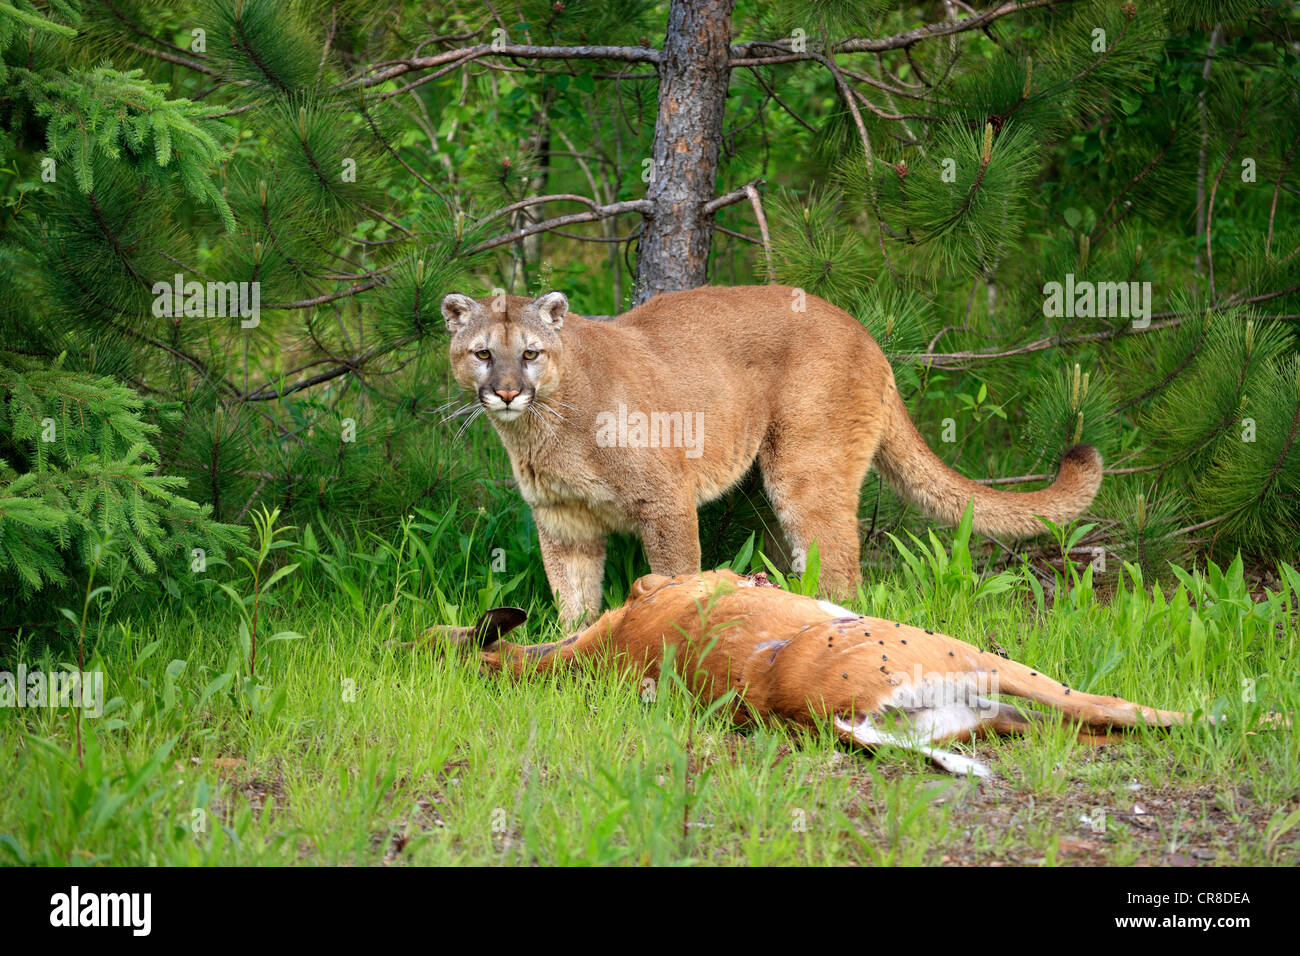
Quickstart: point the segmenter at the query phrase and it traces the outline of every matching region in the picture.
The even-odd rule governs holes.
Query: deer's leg
[[[834,725],[841,739],[872,750],[885,745],[919,752],[942,770],[951,774],[984,777],[992,775],[990,769],[979,760],[932,746],[937,743],[968,740],[980,736],[1026,734],[1036,725],[1062,721],[1063,715],[1022,708],[977,697],[971,706],[959,705],[913,709],[892,726],[882,725],[868,717],[856,723],[836,716]],[[1080,741],[1093,745],[1102,745],[1110,741],[1106,732],[1092,733],[1085,729],[1079,732]]]
[[[976,759],[929,746],[933,738],[921,726],[904,724],[886,728],[865,715],[858,723],[851,723],[838,715],[834,720],[834,726],[842,740],[873,750],[881,746],[889,746],[917,751],[947,773],[957,775],[965,775],[983,778],[992,775],[988,766]],[[968,733],[980,725],[980,721],[974,709],[970,709]]]
[[[981,715],[981,722],[974,732],[974,736],[986,736],[1027,734],[1038,724],[1060,722],[1060,715],[1047,713],[1022,706],[1018,706],[994,701],[977,696],[975,703],[977,710]]]
[[[1028,734],[1034,727],[1046,724],[1059,724],[1068,719],[1061,713],[1036,710],[1025,706],[993,702],[978,697],[976,704],[989,713],[976,732],[977,736],[1008,735]],[[1121,730],[1113,728],[1081,726],[1077,732],[1078,741],[1090,746],[1102,746],[1115,742],[1121,735]]]
[[[998,693],[1029,699],[1056,709],[1067,718],[1080,722],[1095,734],[1111,728],[1131,728],[1142,724],[1159,727],[1166,727],[1189,722],[1192,718],[1186,713],[1160,710],[1131,702],[1118,697],[1108,697],[1086,693],[1069,688],[1055,680],[1014,661],[1003,661],[999,666],[999,683],[996,689]]]
[[[611,636],[626,611],[622,607],[605,612],[594,624],[559,641],[532,645],[526,645],[498,640],[480,651],[480,660],[487,670],[505,670],[515,676],[522,676],[533,671],[546,672],[567,669],[581,659],[606,654],[610,649]]]

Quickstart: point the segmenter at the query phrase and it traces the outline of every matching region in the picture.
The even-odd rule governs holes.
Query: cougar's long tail
[[[950,524],[958,524],[970,499],[974,498],[973,527],[980,532],[1001,537],[1026,538],[1046,531],[1036,515],[1060,524],[1078,517],[1091,504],[1102,479],[1102,457],[1091,445],[1075,444],[1063,454],[1056,480],[1046,489],[1029,492],[1007,492],[983,486],[953,471],[933,453],[915,427],[904,403],[893,387],[885,402],[891,421],[874,463],[897,494],[930,516]]]

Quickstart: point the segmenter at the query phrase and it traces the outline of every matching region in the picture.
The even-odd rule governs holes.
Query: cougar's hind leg
[[[857,519],[860,487],[871,462],[870,450],[837,448],[833,454],[819,453],[782,443],[780,439],[768,439],[760,450],[759,458],[765,489],[786,538],[796,558],[807,554],[815,540],[820,560],[822,590],[836,598],[847,599],[855,596],[860,577],[860,545]],[[774,429],[776,435],[788,433],[787,429]]]

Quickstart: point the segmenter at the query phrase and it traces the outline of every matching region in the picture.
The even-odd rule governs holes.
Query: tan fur
[[[533,511],[548,579],[568,624],[599,610],[606,535],[614,530],[638,533],[653,571],[668,575],[695,572],[701,564],[695,508],[726,493],[757,461],[770,499],[792,551],[818,546],[824,583],[831,594],[853,595],[860,575],[857,515],[861,483],[874,461],[898,493],[941,522],[956,523],[972,497],[976,531],[1020,538],[1043,530],[1035,514],[1063,523],[1084,511],[1101,481],[1101,457],[1087,445],[1068,450],[1055,483],[1040,492],[1012,493],[986,488],[955,473],[933,454],[912,424],[883,351],[852,316],[827,302],[788,287],[773,286],[705,288],[659,296],[609,323],[569,315],[564,295],[552,291],[534,301],[516,297],[477,301],[453,293],[444,300],[454,375],[482,402],[509,455],[518,486]],[[599,447],[598,415],[616,413],[622,404],[630,412],[703,415],[698,458],[682,447]],[[540,352],[531,362],[521,358],[526,348]],[[481,348],[492,352],[487,363],[474,356]],[[499,397],[518,393],[507,408]]]
[[[919,748],[947,770],[960,760],[958,772],[988,772],[968,759],[930,749],[930,744],[980,735],[1026,733],[1034,722],[1067,719],[1081,724],[1087,737],[1102,738],[1113,729],[1146,725],[1166,727],[1189,720],[1187,715],[1073,690],[1024,665],[981,650],[955,638],[877,618],[840,614],[840,608],[767,585],[762,579],[721,571],[670,578],[651,574],[636,580],[626,603],[562,642],[522,646],[498,638],[525,618],[522,611],[497,629],[484,628],[434,629],[455,645],[487,645],[478,652],[484,668],[522,674],[567,669],[593,657],[630,668],[637,679],[658,679],[670,648],[674,669],[693,693],[707,703],[735,690],[734,715],[740,723],[754,718],[808,726],[829,721],[842,739],[868,746],[887,744]],[[1060,713],[1053,715],[992,702],[988,694],[1010,695],[1046,704]],[[944,707],[946,697],[954,697],[954,706]]]

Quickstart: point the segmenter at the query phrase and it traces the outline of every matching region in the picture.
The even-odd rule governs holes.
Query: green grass
[[[836,864],[1129,863],[1295,864],[1300,858],[1300,748],[1294,728],[1259,724],[1265,712],[1296,712],[1297,572],[1283,565],[1277,591],[1249,591],[1240,564],[1187,576],[1166,592],[1142,583],[1133,568],[1112,576],[1103,600],[1088,570],[1043,584],[1024,567],[979,578],[961,530],[950,543],[909,541],[899,569],[863,584],[855,609],[933,628],[1032,664],[1080,689],[1116,694],[1159,707],[1225,714],[1228,723],[1139,732],[1108,749],[1083,746],[1067,728],[974,745],[997,775],[986,785],[942,776],[909,752],[849,752],[829,735],[774,727],[738,730],[662,681],[652,699],[633,679],[606,669],[524,681],[480,674],[471,660],[394,647],[433,622],[465,623],[498,602],[530,605],[526,641],[553,639],[559,631],[526,533],[506,511],[411,517],[398,541],[301,529],[272,539],[265,568],[299,565],[258,594],[256,679],[249,678],[254,559],[247,567],[209,569],[230,591],[196,585],[146,612],[125,602],[91,618],[87,667],[105,671],[109,702],[100,718],[82,720],[85,760],[77,761],[75,722],[68,711],[0,708],[0,860],[44,864]],[[76,660],[76,646],[18,642],[4,666],[51,670]],[[610,597],[619,600],[638,561],[625,549],[611,559]]]

